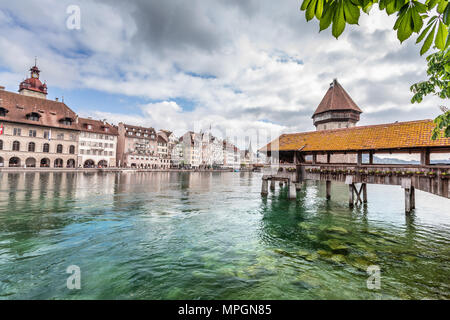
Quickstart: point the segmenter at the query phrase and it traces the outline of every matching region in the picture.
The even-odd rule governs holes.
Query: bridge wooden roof
[[[260,150],[261,152],[276,151],[329,152],[339,152],[371,150],[389,150],[408,149],[432,147],[440,147],[448,148],[450,153],[450,138],[442,138],[435,141],[431,140],[432,131],[435,126],[432,120],[422,120],[416,121],[366,126],[359,126],[350,128],[309,132],[288,134],[284,134],[279,137],[279,145],[276,139]]]

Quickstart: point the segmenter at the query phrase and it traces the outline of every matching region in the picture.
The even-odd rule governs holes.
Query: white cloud
[[[96,1],[80,0],[82,29],[78,32],[65,29],[66,7],[71,1],[44,0],[37,3],[30,0],[22,0],[20,4],[12,2],[0,4],[0,63],[2,84],[14,92],[36,54],[50,93],[53,86],[65,89],[87,88],[110,93],[118,93],[149,100],[149,104],[132,106],[127,109],[136,112],[125,114],[108,110],[91,111],[90,115],[116,122],[123,121],[173,130],[180,134],[185,130],[214,125],[222,132],[244,134],[249,130],[270,132],[312,130],[311,115],[325,93],[331,80],[336,77],[363,110],[362,124],[434,117],[439,112],[437,99],[428,99],[421,105],[410,105],[409,85],[425,78],[425,60],[418,55],[419,48],[410,40],[401,45],[392,30],[394,18],[373,9],[370,16],[362,15],[359,26],[349,26],[339,40],[334,40],[329,29],[318,34],[318,23],[314,21],[307,23],[297,1],[219,1],[193,0],[188,2],[177,0],[163,2],[138,0],[127,2],[110,0]],[[173,101],[176,97],[195,103],[194,110],[185,110]]]

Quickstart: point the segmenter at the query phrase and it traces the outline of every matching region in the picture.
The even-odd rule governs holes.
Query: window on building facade
[[[57,133],[57,139],[60,140],[64,140],[64,134],[63,133],[59,133],[58,135]]]
[[[18,141],[14,141],[13,143],[12,150],[15,151],[20,151],[20,142]]]
[[[75,146],[71,145],[69,148],[69,153],[71,154],[75,154]]]
[[[43,136],[44,139],[48,139],[49,135],[49,131],[44,131]]]
[[[3,140],[0,140],[0,150],[3,150]]]
[[[86,154],[89,155],[90,155],[90,150],[86,150]]]
[[[57,146],[56,152],[59,153],[63,153],[63,145],[59,144]]]
[[[84,149],[80,149],[80,153],[83,154],[84,154]]]
[[[29,137],[36,137],[36,130],[29,130]]]
[[[43,152],[45,153],[49,153],[49,144],[47,143],[46,142],[43,146]]]
[[[34,142],[30,142],[28,145],[28,152],[35,152],[35,144]]]
[[[14,128],[13,131],[13,135],[16,136],[20,136],[21,134],[21,128]]]
[[[109,151],[109,156],[112,156],[113,154],[113,152],[111,151]]]

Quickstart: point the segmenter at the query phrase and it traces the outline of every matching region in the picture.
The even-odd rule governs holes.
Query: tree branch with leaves
[[[337,38],[343,33],[347,24],[358,24],[361,13],[369,14],[374,4],[378,4],[379,10],[384,11],[389,15],[396,13],[397,17],[393,29],[401,43],[416,33],[418,36],[415,43],[423,42],[420,52],[421,56],[433,48],[436,52],[427,57],[428,68],[427,70],[428,80],[411,85],[411,90],[414,94],[411,103],[420,103],[426,95],[433,94],[442,99],[448,99],[450,95],[449,83],[450,79],[450,56],[449,52],[450,36],[449,30],[450,14],[449,0],[427,0],[423,2],[412,0],[303,0],[300,10],[305,11],[306,20],[309,21],[315,18],[319,21],[320,32],[330,27],[333,36]],[[431,138],[436,139],[442,136],[450,137],[450,113],[444,106],[444,113],[435,119],[436,127]]]

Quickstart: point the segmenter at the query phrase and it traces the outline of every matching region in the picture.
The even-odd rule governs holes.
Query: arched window
[[[34,142],[30,142],[28,146],[28,152],[35,152],[35,144]]]
[[[62,168],[63,166],[63,160],[61,159],[56,159],[54,162],[54,167],[57,168]]]
[[[13,144],[12,150],[15,151],[20,151],[20,142],[18,141],[14,141]]]
[[[3,140],[0,140],[0,150],[3,150]]]
[[[56,149],[57,153],[63,153],[63,146],[60,144],[57,145],[57,151]]]
[[[73,145],[72,144],[69,148],[69,153],[71,154],[75,154],[75,146]]]
[[[43,146],[43,152],[45,153],[49,153],[49,144],[47,143],[46,142]]]

